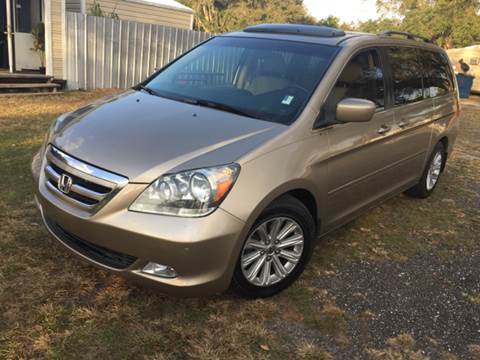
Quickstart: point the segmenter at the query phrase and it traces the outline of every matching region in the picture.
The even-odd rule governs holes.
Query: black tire
[[[263,298],[271,296],[280,292],[291,285],[302,273],[312,254],[315,235],[315,224],[311,214],[304,204],[292,196],[286,195],[276,200],[263,211],[252,227],[243,244],[236,265],[232,281],[232,286],[233,290],[243,297],[250,298]],[[303,238],[304,240],[302,253],[299,260],[289,274],[277,283],[267,286],[257,286],[248,281],[243,273],[241,265],[241,258],[245,244],[251,233],[261,224],[266,221],[277,217],[285,217],[294,220],[300,227],[303,232]]]
[[[433,192],[438,184],[440,178],[441,172],[437,181],[431,189],[427,185],[427,181],[429,169],[437,154],[441,154],[442,158],[442,162],[441,171],[442,172],[445,165],[446,159],[446,155],[445,148],[442,142],[439,142],[435,147],[427,163],[421,178],[419,182],[413,187],[407,190],[405,194],[411,197],[420,198],[426,198],[430,196]]]

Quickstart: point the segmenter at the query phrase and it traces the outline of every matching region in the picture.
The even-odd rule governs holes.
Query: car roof
[[[401,45],[422,47],[436,50],[441,49],[427,39],[413,34],[393,31],[386,32],[379,34],[345,31],[331,27],[299,24],[259,24],[242,30],[221,35],[226,36],[254,38],[262,38],[276,40],[284,40],[319,44],[333,46],[347,46],[358,43],[385,45]]]

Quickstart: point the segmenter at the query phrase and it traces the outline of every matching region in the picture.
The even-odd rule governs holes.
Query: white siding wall
[[[48,75],[52,75],[60,79],[64,78],[63,70],[63,66],[64,52],[63,54],[64,33],[63,29],[64,23],[65,0],[45,0],[44,4],[45,24],[46,65]]]
[[[66,11],[75,12],[81,12],[81,1],[83,0],[66,0]]]
[[[98,0],[99,3],[103,11],[108,14],[114,11],[119,16],[120,20],[125,20],[134,21],[152,24],[169,26],[187,29],[191,29],[193,13],[187,10],[175,9],[140,3],[136,1],[122,0]],[[86,10],[87,14],[94,0],[86,0]]]
[[[52,49],[53,71],[53,76],[61,79],[64,77],[63,70],[63,43],[64,39],[63,34],[64,15],[65,17],[64,8],[64,0],[51,0],[51,14],[52,24],[51,28],[52,32]]]

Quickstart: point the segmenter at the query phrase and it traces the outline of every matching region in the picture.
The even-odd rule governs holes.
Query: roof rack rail
[[[394,31],[386,31],[379,34],[381,36],[403,36],[411,40],[420,40],[427,43],[432,43],[432,41],[424,37],[406,32]]]
[[[344,31],[339,29],[334,28],[325,26],[308,25],[298,24],[261,24],[248,27],[243,30],[244,32],[255,33],[287,34],[320,37],[342,37],[346,35]]]

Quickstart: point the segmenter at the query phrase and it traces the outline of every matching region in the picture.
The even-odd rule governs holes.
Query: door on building
[[[14,27],[14,39],[15,61],[15,67],[17,71],[28,70],[38,70],[42,65],[43,60],[40,53],[32,50],[34,43],[34,39],[32,35],[32,30],[42,22],[43,17],[42,0],[13,0],[14,17],[13,21]]]
[[[6,0],[0,0],[0,69],[5,69],[9,67],[8,58],[8,47],[6,31],[7,31],[7,25],[6,4]]]

